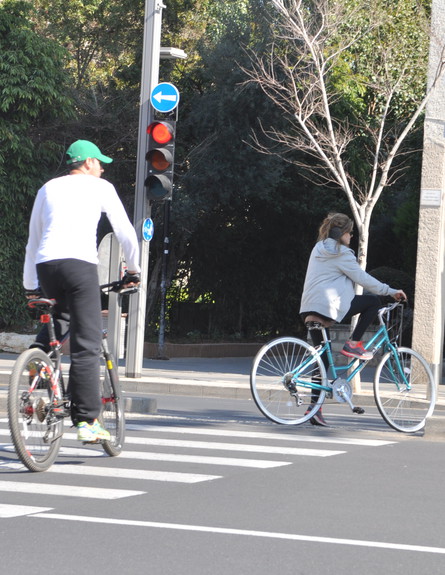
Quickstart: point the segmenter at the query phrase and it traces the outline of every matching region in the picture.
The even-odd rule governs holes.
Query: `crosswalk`
[[[349,449],[360,448],[381,447],[395,442],[375,439],[322,436],[317,434],[286,433],[278,431],[267,432],[238,428],[222,428],[190,423],[186,426],[170,425],[153,425],[142,423],[128,423],[125,449],[118,458],[107,457],[100,446],[83,447],[79,445],[72,430],[67,428],[58,458],[53,466],[43,474],[33,474],[27,471],[15,455],[10,439],[6,419],[0,419],[0,518],[32,513],[33,506],[19,505],[15,511],[6,502],[7,493],[18,493],[42,496],[58,496],[112,500],[143,495],[149,492],[152,482],[191,484],[223,480],[230,473],[236,473],[238,469],[260,470],[270,472],[277,468],[292,465],[306,458],[326,458],[345,455]]]

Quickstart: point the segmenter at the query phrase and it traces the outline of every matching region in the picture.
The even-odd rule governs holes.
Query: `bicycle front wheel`
[[[296,425],[306,422],[319,410],[326,396],[326,390],[314,389],[314,385],[326,384],[327,380],[326,371],[322,360],[312,346],[300,339],[288,337],[283,337],[271,341],[261,348],[255,358],[252,366],[250,379],[251,391],[256,404],[262,413],[271,420],[279,424]]]
[[[10,379],[7,405],[9,425],[12,440],[17,454],[21,461],[30,471],[39,472],[47,470],[52,464],[57,456],[59,450],[63,432],[63,417],[57,417],[52,410],[54,394],[52,383],[54,376],[54,368],[50,358],[40,349],[29,349],[22,353],[18,358],[14,366]],[[54,387],[58,387],[57,381]]]
[[[436,392],[433,375],[425,359],[418,353],[410,348],[400,347],[397,351],[397,355],[392,351],[385,354],[376,369],[374,385],[374,396],[379,411],[385,421],[396,430],[403,432],[417,432],[423,428],[426,420],[433,412],[435,404]]]
[[[103,449],[109,456],[116,456],[120,454],[123,448],[125,436],[125,422],[124,403],[120,386],[117,367],[111,354],[105,355],[105,362],[101,379],[101,390],[102,410],[99,418],[102,426],[109,431],[112,439],[102,442]]]

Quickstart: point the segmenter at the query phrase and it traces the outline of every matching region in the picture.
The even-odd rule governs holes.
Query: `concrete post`
[[[430,364],[436,381],[440,384],[442,372],[445,314],[444,237],[445,207],[444,193],[445,185],[445,78],[442,77],[427,104],[424,131],[424,140],[419,222],[413,336],[412,347],[421,353]],[[445,35],[445,0],[433,0],[432,7],[431,37],[428,76],[428,85],[431,86],[442,58],[443,42]]]
[[[146,129],[153,119],[153,110],[150,104],[150,98],[151,92],[158,83],[159,69],[162,10],[164,6],[161,0],[146,0],[145,7],[145,15],[140,109],[135,201],[134,224],[138,236],[141,253],[141,283],[139,292],[130,298],[129,307],[127,346],[127,354],[125,372],[127,377],[140,378],[142,373],[146,305],[148,273],[149,243],[143,240],[142,226],[145,219],[151,215],[151,208],[147,198],[144,184],[146,176],[146,168],[147,164],[145,157],[147,146],[147,134]]]

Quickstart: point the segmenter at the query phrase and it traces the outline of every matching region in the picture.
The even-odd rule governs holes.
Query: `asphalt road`
[[[443,575],[445,564],[444,496],[442,486],[445,467],[442,442],[403,435],[390,430],[371,406],[362,417],[350,414],[341,404],[328,407],[329,428],[279,426],[264,420],[250,400],[157,395],[157,414],[128,419],[126,451],[118,458],[105,457],[99,447],[79,447],[68,427],[59,459],[50,472],[34,474],[23,469],[12,452],[5,419],[1,419],[2,449],[0,456],[0,525],[2,541],[2,569],[9,575],[31,572],[41,575],[53,569],[67,575],[89,572],[116,574],[244,575],[297,574],[336,575],[340,574]]]

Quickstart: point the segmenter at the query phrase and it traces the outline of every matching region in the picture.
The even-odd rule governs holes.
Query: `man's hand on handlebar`
[[[135,287],[139,285],[140,283],[140,274],[137,272],[129,271],[127,270],[124,275],[121,281],[124,288]]]

